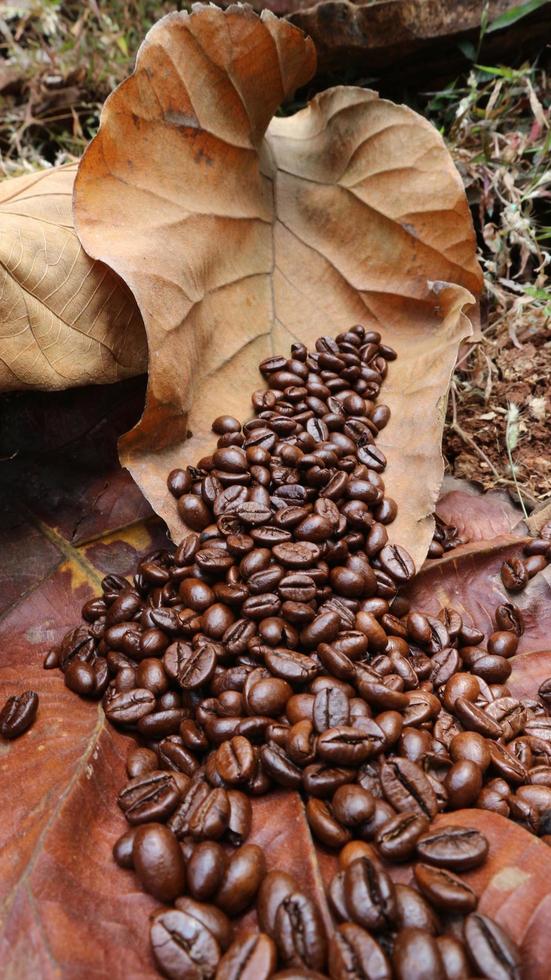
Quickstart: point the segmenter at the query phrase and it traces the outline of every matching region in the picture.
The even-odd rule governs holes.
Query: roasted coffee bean
[[[241,935],[229,948],[220,961],[216,974],[216,980],[267,980],[273,975],[276,964],[277,954],[275,943],[267,934],[251,930]]]
[[[230,843],[235,846],[239,846],[244,843],[250,833],[252,822],[252,807],[249,797],[237,790],[228,790],[227,795],[230,805],[230,813],[226,836]]]
[[[302,770],[289,758],[284,749],[277,745],[263,745],[260,750],[260,755],[263,767],[270,778],[279,785],[289,788],[297,789],[302,784]]]
[[[182,852],[175,836],[167,827],[160,823],[146,823],[137,828],[134,836],[132,852],[133,866],[144,889],[160,901],[168,904],[185,890],[185,867]]]
[[[108,720],[122,725],[134,724],[154,710],[155,706],[155,695],[147,689],[136,688],[129,691],[119,693],[115,691],[108,692],[104,700],[104,710]]]
[[[365,930],[351,922],[344,922],[336,928],[329,941],[328,957],[329,973],[332,980],[392,980],[392,970],[385,952],[372,936]]]
[[[432,907],[418,891],[408,885],[397,884],[395,889],[397,913],[396,925],[399,929],[410,928],[422,929],[435,937],[442,929],[437,916]]]
[[[466,729],[477,732],[481,735],[489,739],[497,739],[502,737],[502,731],[501,726],[482,710],[473,703],[462,697],[458,697],[454,704],[453,709],[458,718]]]
[[[379,558],[382,568],[394,579],[400,583],[408,581],[415,573],[415,566],[408,552],[402,547],[398,545],[387,545],[379,552]]]
[[[384,742],[383,734],[376,724],[369,719],[362,720],[362,725],[352,726],[341,725],[337,727],[327,729],[318,737],[316,750],[318,758],[325,763],[340,766],[358,766],[376,753]]]
[[[433,787],[421,768],[415,763],[407,759],[395,758],[382,763],[380,776],[382,789],[386,800],[398,811],[417,813],[422,817],[430,820],[437,814],[438,806]]]
[[[348,784],[340,787],[335,791],[331,802],[332,812],[338,821],[345,827],[353,828],[370,819],[373,814],[375,806],[375,800],[370,792],[355,784]]]
[[[484,835],[478,831],[468,827],[440,825],[437,829],[428,831],[421,836],[417,843],[417,853],[422,860],[438,867],[460,872],[477,867],[485,861],[488,851],[488,842]]]
[[[421,891],[430,902],[439,910],[448,910],[465,914],[474,911],[478,902],[476,894],[473,890],[465,881],[446,869],[434,867],[427,864],[418,863],[413,868],[416,881]]]
[[[350,832],[339,821],[335,816],[330,805],[324,800],[312,798],[307,801],[305,810],[308,823],[315,837],[328,848],[338,849],[344,846],[350,839]]]
[[[122,835],[118,839],[115,843],[112,851],[114,859],[119,866],[128,870],[133,869],[134,865],[133,856],[133,849],[134,837],[139,827],[132,827]]]
[[[519,558],[514,557],[502,563],[501,570],[501,579],[506,589],[511,592],[518,592],[523,590],[526,585],[528,580],[528,576],[524,562]]]
[[[189,832],[192,838],[199,841],[207,839],[212,840],[219,840],[228,828],[230,815],[230,803],[226,791],[220,787],[211,790],[203,801],[195,807],[189,821]]]
[[[395,861],[407,860],[414,852],[418,839],[428,828],[428,820],[415,812],[407,813],[399,814],[386,823],[375,836],[375,841],[380,852],[386,860]]]
[[[504,932],[498,924],[488,917],[476,912],[468,916],[465,922],[464,931],[466,948],[473,963],[481,975],[499,980],[520,980],[522,973],[522,965],[519,951],[513,942]]]
[[[199,902],[187,896],[176,898],[174,903],[177,909],[190,916],[206,927],[218,943],[222,951],[229,947],[232,937],[232,927],[229,919],[226,914],[212,904]]]
[[[282,899],[275,916],[274,936],[281,961],[286,965],[320,971],[324,969],[327,953],[327,943],[324,926],[317,908],[309,898],[298,891],[294,891]]]
[[[192,776],[195,771],[200,766],[196,758],[182,742],[180,736],[176,735],[171,735],[159,742],[158,753],[159,762],[162,769],[170,769],[184,773],[188,776]]]
[[[85,697],[93,697],[96,691],[96,677],[94,669],[90,664],[75,658],[67,666],[64,677],[65,685],[76,694]]]
[[[163,975],[174,980],[180,980],[184,977],[213,977],[220,959],[221,951],[219,944],[211,932],[201,921],[186,913],[176,909],[163,909],[155,915],[152,921],[150,936],[154,959]]]
[[[313,764],[306,767],[301,779],[304,790],[311,796],[318,798],[328,798],[341,786],[354,781],[356,777],[355,770],[348,768],[327,766],[322,764]],[[266,764],[263,756],[264,766]]]
[[[282,599],[305,603],[310,602],[315,596],[316,588],[313,579],[306,573],[295,573],[286,575],[279,581],[278,592]]]
[[[319,669],[317,662],[310,657],[293,650],[278,647],[273,649],[269,648],[263,648],[264,661],[271,673],[291,684],[304,683],[314,678]]]
[[[292,695],[292,688],[288,683],[280,678],[263,678],[251,686],[247,694],[247,707],[251,714],[255,714],[272,717],[277,717],[283,713],[288,700]]]
[[[158,761],[157,754],[149,748],[133,747],[128,754],[126,764],[126,770],[129,777],[131,779],[145,775],[158,768]]]
[[[284,740],[280,747],[284,748],[288,756],[297,766],[304,767],[314,762],[316,755],[316,745],[314,729],[312,723],[308,718],[295,723],[291,728],[286,730]]]
[[[328,729],[348,724],[350,717],[350,709],[349,700],[339,687],[321,689],[315,696],[313,708],[313,722],[317,732],[321,734]]]
[[[437,943],[443,963],[445,976],[446,980],[469,980],[471,972],[463,943],[458,939],[449,935],[437,936]]]
[[[234,852],[229,859],[222,881],[214,900],[216,905],[230,916],[236,916],[243,912],[253,901],[266,872],[266,865],[263,851],[259,846],[246,844]]]
[[[187,885],[189,892],[193,898],[201,902],[206,902],[210,900],[220,886],[224,875],[227,863],[226,853],[220,844],[210,840],[197,844],[194,848],[186,869]]]
[[[524,633],[524,626],[521,611],[512,603],[505,603],[498,606],[496,610],[495,617],[496,625],[499,630],[512,631],[518,638]]]
[[[220,775],[226,784],[231,785],[244,784],[251,776],[255,766],[255,757],[253,748],[250,742],[242,736],[236,736],[223,744],[217,749],[215,764]]]
[[[511,657],[516,653],[518,646],[518,636],[513,630],[502,630],[492,633],[488,640],[488,653],[495,654],[504,657]]]
[[[294,893],[297,888],[296,883],[290,875],[281,871],[270,871],[263,880],[259,889],[256,905],[259,927],[273,938],[275,934],[275,923],[277,911],[283,899]]]
[[[474,805],[482,787],[482,770],[476,763],[468,759],[461,759],[453,764],[446,774],[444,785],[447,791],[448,809],[458,809]]]
[[[118,798],[118,804],[124,813],[129,823],[136,824],[166,820],[175,809],[180,799],[180,795],[176,781],[168,772],[154,771],[132,779],[120,792]]]
[[[367,929],[375,931],[393,928],[397,913],[395,891],[393,883],[387,874],[366,857],[356,859],[346,867],[344,881],[345,901],[350,918],[357,924]]]
[[[451,738],[449,745],[449,751],[452,759],[456,762],[463,760],[469,760],[477,765],[483,773],[488,767],[491,760],[490,753],[487,741],[480,735],[476,732],[460,732]]]
[[[436,939],[424,930],[410,927],[401,930],[398,934],[394,944],[392,956],[392,964],[396,980],[445,980],[445,974],[440,952]]]

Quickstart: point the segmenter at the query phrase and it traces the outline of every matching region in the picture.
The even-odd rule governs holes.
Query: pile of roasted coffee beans
[[[374,441],[389,419],[389,408],[376,402],[394,352],[358,325],[335,339],[321,337],[314,352],[294,344],[290,358],[271,357],[259,366],[269,386],[252,394],[255,416],[245,424],[225,415],[213,422],[218,444],[211,455],[167,477],[187,532],[177,549],[153,553],[141,562],[133,581],[107,575],[101,595],[83,606],[83,620],[46,658],[45,667],[61,667],[68,687],[81,696],[102,697],[107,718],[138,740],[127,760],[128,781],[117,801],[130,827],[113,848],[116,862],[136,873],[144,888],[165,905],[152,917],[151,940],[156,963],[167,977],[262,980],[271,976],[422,980],[520,977],[519,954],[498,925],[476,911],[477,897],[460,875],[485,861],[489,844],[476,829],[432,823],[439,812],[477,806],[507,816],[548,840],[551,828],[551,678],[533,699],[516,700],[506,686],[524,624],[512,602],[497,607],[494,631],[488,639],[448,606],[435,617],[412,609],[397,591],[416,571],[405,548],[389,543],[387,529],[397,512],[381,477],[387,460]],[[251,799],[281,786],[302,793],[311,831],[320,844],[337,852],[339,868],[327,891],[333,921],[284,871],[267,871],[270,855],[248,840],[252,817]],[[507,588],[516,589],[549,560],[551,543],[546,536],[530,544],[525,558],[506,562],[501,575]],[[260,932],[233,933],[231,919],[256,906]],[[411,860],[416,888],[392,882],[389,867]]]

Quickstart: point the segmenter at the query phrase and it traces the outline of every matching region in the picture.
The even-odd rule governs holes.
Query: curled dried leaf
[[[224,411],[244,420],[250,414],[249,395],[259,384],[257,362],[271,353],[287,353],[293,340],[311,344],[322,331],[334,333],[358,322],[382,331],[386,342],[398,349],[398,361],[390,367],[384,393],[393,415],[379,442],[388,459],[387,480],[400,509],[391,537],[405,543],[418,565],[424,559],[432,533],[432,515],[443,473],[440,445],[447,389],[460,341],[473,331],[466,313],[481,286],[472,225],[461,181],[439,134],[425,119],[364,89],[341,87],[325,91],[294,117],[272,118],[281,102],[313,75],[316,60],[312,42],[295,28],[265,12],[260,19],[248,7],[195,7],[193,13],[169,14],[150,31],[138,55],[135,73],[107,99],[99,132],[81,162],[76,184],[75,221],[86,251],[113,267],[132,289],[146,322],[151,369],[146,408],[140,424],[121,441],[121,458],[178,541],[184,531],[165,485],[165,474],[175,466],[194,462],[213,447],[209,421]]]
[[[4,181],[0,185],[0,391],[35,388],[52,390],[87,384],[109,383],[146,371],[147,352],[143,323],[131,292],[113,271],[87,255],[80,244],[73,227],[72,194],[77,165],[73,164]]]

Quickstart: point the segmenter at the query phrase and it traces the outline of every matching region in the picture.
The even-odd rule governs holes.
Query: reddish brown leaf
[[[456,527],[460,538],[465,542],[480,541],[488,541],[500,535],[511,533],[522,519],[522,512],[511,500],[508,494],[503,491],[490,491],[484,494],[474,485],[465,480],[458,480],[445,476],[441,495],[436,506],[436,512],[440,518],[448,524]]]
[[[496,606],[501,603],[512,601],[522,610],[526,633],[520,638],[519,649],[520,653],[545,647],[549,639],[551,623],[551,575],[548,568],[534,577],[520,594],[511,595],[504,587],[500,577],[500,570],[504,561],[512,557],[522,557],[522,547],[530,539],[526,536],[503,535],[491,541],[482,541],[458,547],[437,561],[428,561],[406,590],[408,596],[416,608],[435,614],[441,607],[449,604],[465,616],[465,620],[483,630],[487,636],[495,629],[493,617]]]

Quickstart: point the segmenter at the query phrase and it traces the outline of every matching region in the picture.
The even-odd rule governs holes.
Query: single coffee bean
[[[252,844],[245,844],[231,855],[220,886],[215,897],[215,904],[230,916],[236,916],[243,912],[252,902],[257,894],[260,884],[266,873],[266,864],[263,850],[259,846]]]
[[[483,834],[473,828],[443,825],[434,830],[429,830],[420,837],[417,843],[417,853],[423,861],[441,868],[445,868],[459,872],[470,870],[477,867],[485,861],[488,853],[488,841]]]
[[[229,918],[213,904],[203,903],[185,896],[176,898],[174,903],[177,909],[192,917],[208,929],[219,945],[222,952],[228,948],[232,939],[232,927]]]
[[[449,935],[443,935],[437,937],[436,941],[440,952],[444,968],[446,980],[468,980],[471,975],[471,971],[463,943],[458,939]]]
[[[31,727],[37,715],[39,700],[38,695],[32,691],[27,691],[19,695],[15,695],[7,699],[0,713],[0,733],[4,739],[13,739],[19,737]]]
[[[160,971],[171,980],[179,980],[183,977],[214,977],[221,954],[220,946],[208,928],[199,920],[188,914],[176,909],[163,909],[153,917],[150,934],[153,956]]]
[[[482,770],[476,763],[468,759],[462,759],[453,764],[447,773],[444,782],[448,797],[448,808],[453,809],[458,809],[474,805],[482,787]]]
[[[438,810],[438,805],[433,787],[422,769],[415,763],[407,759],[395,758],[382,763],[380,775],[381,784],[385,798],[397,811],[417,813],[424,818],[432,820]]]
[[[445,972],[439,948],[435,938],[423,929],[405,928],[398,933],[394,945],[392,956],[392,963],[396,980],[445,980]]]
[[[134,837],[132,855],[134,869],[143,887],[158,900],[167,903],[172,901],[185,890],[185,868],[183,856],[176,838],[167,827],[159,823],[146,823],[137,828]]]
[[[355,860],[345,870],[344,886],[346,906],[350,917],[355,923],[369,930],[377,931],[392,928],[396,920],[396,900],[394,884],[388,875],[367,858],[363,857]]]
[[[521,611],[512,603],[507,603],[501,604],[497,607],[495,615],[496,627],[500,630],[512,631],[518,638],[524,633],[524,626]]]
[[[267,934],[252,930],[243,934],[233,942],[220,961],[216,974],[216,980],[269,980],[273,975],[276,966],[277,954],[275,943]]]
[[[384,951],[372,936],[365,930],[353,923],[345,922],[336,928],[330,939],[328,954],[329,975],[334,980],[383,980],[392,980],[392,968]]]
[[[245,783],[251,776],[255,766],[255,757],[253,748],[250,742],[242,736],[237,736],[224,743],[216,751],[216,768],[226,784],[235,785]]]
[[[423,894],[438,910],[443,909],[465,914],[474,911],[478,902],[476,894],[473,890],[465,881],[446,869],[434,867],[427,864],[418,863],[414,867],[414,873],[417,884]]]
[[[428,828],[428,820],[416,812],[406,813],[399,814],[383,825],[380,831],[375,835],[375,841],[381,854],[386,860],[395,861],[401,861],[409,859],[414,852],[418,839]]]
[[[155,695],[147,689],[135,688],[129,691],[118,693],[114,691],[107,694],[104,700],[104,710],[108,720],[118,724],[134,724],[154,710],[155,706]]]
[[[432,907],[418,891],[408,885],[398,884],[395,886],[397,914],[396,924],[398,929],[411,928],[422,929],[436,937],[442,928],[437,916]]]
[[[124,813],[129,823],[136,824],[163,821],[173,813],[180,799],[180,793],[175,778],[167,772],[153,771],[133,779],[120,791],[117,802],[119,806]]]
[[[464,928],[465,942],[468,953],[480,974],[487,977],[494,977],[498,980],[520,980],[522,973],[522,965],[519,950],[497,923],[485,915],[475,912],[467,917]]]
[[[257,898],[256,909],[260,928],[273,938],[275,934],[275,922],[277,910],[283,899],[294,893],[297,889],[295,880],[286,872],[278,871],[270,871],[264,878],[260,886]]]
[[[356,784],[348,784],[340,787],[336,790],[332,798],[331,805],[332,813],[344,827],[353,828],[370,819],[373,814],[375,806],[375,800],[371,793]]]
[[[528,575],[523,561],[519,558],[511,558],[503,563],[501,567],[501,579],[506,589],[511,592],[520,592],[526,586],[528,579]]]
[[[296,891],[282,899],[276,913],[274,935],[280,958],[285,965],[322,971],[325,965],[327,950],[327,943],[324,926],[317,908],[311,900],[300,892]]]
[[[342,847],[349,841],[351,836],[349,830],[341,824],[335,816],[330,805],[324,800],[312,798],[307,801],[305,810],[308,823],[315,837],[326,846],[333,849],[338,849]]]
[[[117,864],[121,867],[128,870],[133,869],[134,865],[133,856],[133,845],[137,827],[133,827],[118,838],[113,847],[113,856]]]
[[[415,573],[415,566],[408,552],[402,547],[398,545],[386,545],[379,554],[379,558],[382,568],[394,579],[400,583],[407,582]]]
[[[193,839],[199,841],[207,839],[212,840],[219,840],[228,828],[230,815],[230,803],[226,791],[222,788],[214,788],[194,810],[189,821],[189,831]]]
[[[213,896],[220,886],[224,875],[227,863],[226,853],[219,843],[208,840],[196,845],[188,862],[186,872],[188,890],[192,897],[201,902],[208,902]]]
[[[298,789],[302,782],[302,772],[299,766],[296,765],[287,754],[284,749],[277,745],[265,745],[260,748],[260,755],[263,767],[268,776],[278,784],[290,789]]]
[[[150,749],[139,747],[135,747],[130,749],[127,757],[126,766],[127,773],[130,779],[147,774],[158,768],[158,761],[156,753]]]

